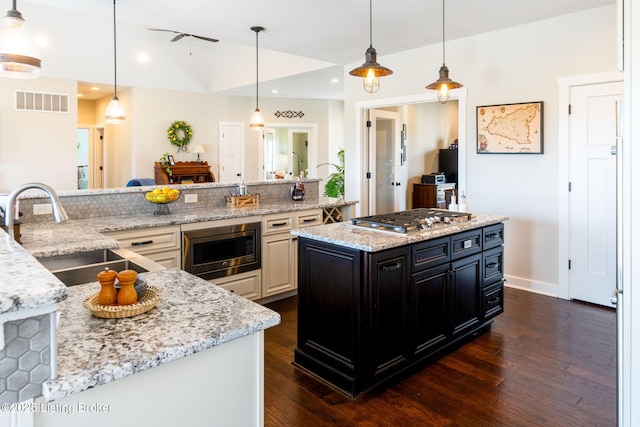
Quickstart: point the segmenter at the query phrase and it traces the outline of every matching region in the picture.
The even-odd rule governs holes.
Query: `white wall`
[[[57,188],[69,190],[77,188],[76,142],[77,144],[76,127],[77,108],[76,99],[76,82],[72,81],[53,79],[15,80],[14,79],[0,79],[0,193],[7,193],[19,185],[33,181],[44,182]],[[15,90],[62,94],[69,94],[69,113],[15,111]]]
[[[557,81],[559,77],[615,70],[615,7],[613,5],[447,43],[446,58],[451,78],[464,84],[467,91],[467,141],[460,141],[467,148],[467,192],[469,205],[474,212],[505,214],[511,218],[506,224],[505,269],[510,284],[557,295],[558,275],[558,202],[557,198],[558,178],[558,94]],[[378,58],[378,62],[394,70],[394,74],[383,78],[380,91],[372,96],[363,92],[360,80],[349,76],[347,72],[352,66],[345,67],[345,133],[347,165],[347,198],[360,198],[358,150],[355,146],[356,114],[353,103],[368,99],[384,99],[423,93],[425,85],[436,79],[441,62],[441,44]],[[476,106],[544,100],[544,155],[476,155]],[[433,70],[425,75],[424,70]]]

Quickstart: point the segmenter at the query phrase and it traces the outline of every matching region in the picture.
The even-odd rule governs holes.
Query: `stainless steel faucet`
[[[50,198],[52,203],[54,219],[57,223],[67,220],[68,217],[55,191],[50,187],[41,183],[26,183],[15,189],[9,196],[5,210],[5,225],[10,238],[15,239],[14,230],[15,208],[18,195],[28,189],[40,189],[46,192]]]

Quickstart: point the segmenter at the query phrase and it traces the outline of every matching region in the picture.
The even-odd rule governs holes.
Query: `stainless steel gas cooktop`
[[[361,217],[351,219],[353,225],[380,231],[387,231],[401,234],[405,234],[432,229],[445,227],[456,223],[468,221],[472,219],[472,214],[463,212],[455,212],[441,209],[429,208],[418,208],[410,210],[385,214]]]

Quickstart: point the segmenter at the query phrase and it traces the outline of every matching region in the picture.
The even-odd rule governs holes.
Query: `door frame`
[[[569,299],[569,275],[568,262],[570,258],[570,220],[568,184],[570,180],[570,160],[569,156],[570,128],[570,118],[568,112],[570,101],[571,87],[579,86],[617,82],[623,81],[623,74],[618,71],[609,72],[558,78],[558,85],[559,90],[558,99],[559,112],[558,130],[559,134],[558,141],[558,199],[559,203],[558,222],[558,283],[557,296],[564,299]]]
[[[366,122],[368,118],[366,111],[371,109],[412,104],[438,102],[436,91],[429,91],[417,95],[362,101],[354,103],[355,116],[355,157],[359,162],[358,166],[363,176],[366,171],[362,170],[368,163],[368,150],[366,145],[368,141]],[[467,137],[467,88],[452,89],[450,100],[458,100],[458,139],[465,142],[458,146],[458,189],[466,194],[466,147],[468,142]],[[360,202],[356,206],[356,215],[363,215],[362,208],[368,206],[368,184],[366,179],[359,179],[360,185],[355,196]]]

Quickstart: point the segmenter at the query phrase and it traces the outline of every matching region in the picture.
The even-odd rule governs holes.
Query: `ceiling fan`
[[[146,30],[153,31],[169,32],[177,35],[172,38],[170,42],[175,42],[180,40],[185,37],[192,37],[198,39],[215,43],[219,41],[218,39],[211,38],[195,35],[177,31],[165,29],[150,28],[146,28]]]

